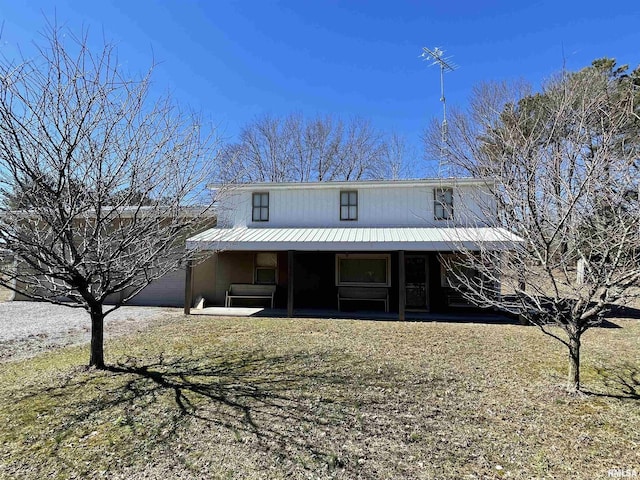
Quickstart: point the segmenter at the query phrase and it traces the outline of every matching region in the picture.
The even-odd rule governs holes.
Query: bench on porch
[[[232,299],[252,299],[269,300],[271,309],[274,307],[274,298],[276,289],[276,285],[246,284],[231,284],[226,292],[225,301],[225,307],[232,307]]]
[[[384,302],[384,311],[389,312],[389,296],[387,287],[355,287],[350,286],[346,287],[338,287],[338,309],[341,310],[341,301],[379,301]]]

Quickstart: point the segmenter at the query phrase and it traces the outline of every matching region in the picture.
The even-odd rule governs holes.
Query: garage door
[[[180,307],[184,305],[185,279],[185,269],[178,269],[153,282],[143,289],[140,293],[126,303],[132,305],[157,306],[169,306]]]

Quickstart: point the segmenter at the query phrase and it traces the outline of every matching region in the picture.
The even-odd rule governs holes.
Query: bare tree
[[[497,213],[496,223],[519,235],[525,242],[509,253],[488,250],[477,244],[472,250],[460,244],[460,254],[444,259],[454,287],[475,304],[518,314],[567,347],[569,354],[568,388],[573,391],[580,390],[580,357],[581,337],[588,328],[599,325],[612,304],[628,299],[640,279],[640,204],[639,121],[636,89],[640,75],[638,69],[627,76],[625,68],[614,69],[615,62],[602,60],[577,73],[564,73],[545,84],[538,94],[523,84],[511,88],[501,83],[477,87],[468,112],[455,114],[450,121],[448,159],[461,172],[488,179],[486,209]],[[427,148],[438,149],[440,138],[433,127],[425,137]]]
[[[385,143],[385,148],[383,154],[383,158],[380,166],[382,170],[375,175],[378,178],[382,178],[394,180],[405,178],[412,178],[415,165],[410,161],[416,157],[413,150],[408,144],[405,137],[393,131],[388,137]]]
[[[91,315],[91,366],[104,368],[103,325],[105,316],[139,292],[152,281],[177,268],[193,254],[184,249],[183,238],[210,219],[214,199],[205,187],[216,155],[213,131],[206,131],[196,116],[182,113],[167,97],[152,102],[149,95],[150,73],[136,80],[121,70],[114,47],[108,44],[94,53],[88,49],[86,33],[79,37],[50,25],[43,33],[44,43],[36,47],[34,58],[15,61],[4,57],[0,62],[0,243],[16,258],[16,268],[3,268],[0,277],[1,284],[31,298],[59,303],[65,298],[72,302],[64,305],[83,308]],[[112,306],[104,307],[109,298],[116,302]]]
[[[228,146],[223,155],[226,166],[226,177],[228,181],[252,182],[313,181],[351,180],[379,178],[404,172],[400,162],[404,160],[397,154],[403,151],[400,144],[404,141],[399,137],[394,138],[395,145],[388,143],[384,135],[374,129],[368,121],[357,117],[348,122],[328,116],[305,119],[301,114],[292,114],[282,118],[275,118],[269,115],[259,118],[248,125],[241,132],[239,142]],[[393,160],[394,165],[386,165],[388,160]],[[390,152],[390,148],[396,148],[395,154]]]

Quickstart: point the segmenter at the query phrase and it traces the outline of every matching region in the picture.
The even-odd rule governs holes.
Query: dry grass
[[[584,335],[584,385],[592,394],[569,396],[562,390],[566,364],[562,347],[532,327],[500,325],[191,317],[139,334],[108,341],[108,361],[117,366],[105,373],[76,367],[88,358],[86,348],[74,347],[3,365],[0,374],[0,478],[422,478],[426,479],[503,478],[605,479],[610,468],[640,469],[640,322],[631,320],[616,321],[622,328],[594,329]]]
[[[13,298],[14,293],[10,290],[7,288],[0,286],[0,302],[4,302],[9,301]]]

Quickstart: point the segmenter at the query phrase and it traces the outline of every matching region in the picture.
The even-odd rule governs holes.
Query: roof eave
[[[206,186],[210,189],[249,190],[253,190],[257,188],[268,189],[326,189],[343,188],[347,187],[352,188],[387,188],[400,186],[413,187],[423,187],[445,185],[449,186],[464,185],[487,185],[496,183],[494,179],[485,178],[463,177],[450,177],[446,178],[434,178],[418,179],[396,180],[370,180],[348,181],[306,182],[261,182],[238,184],[210,184]]]

